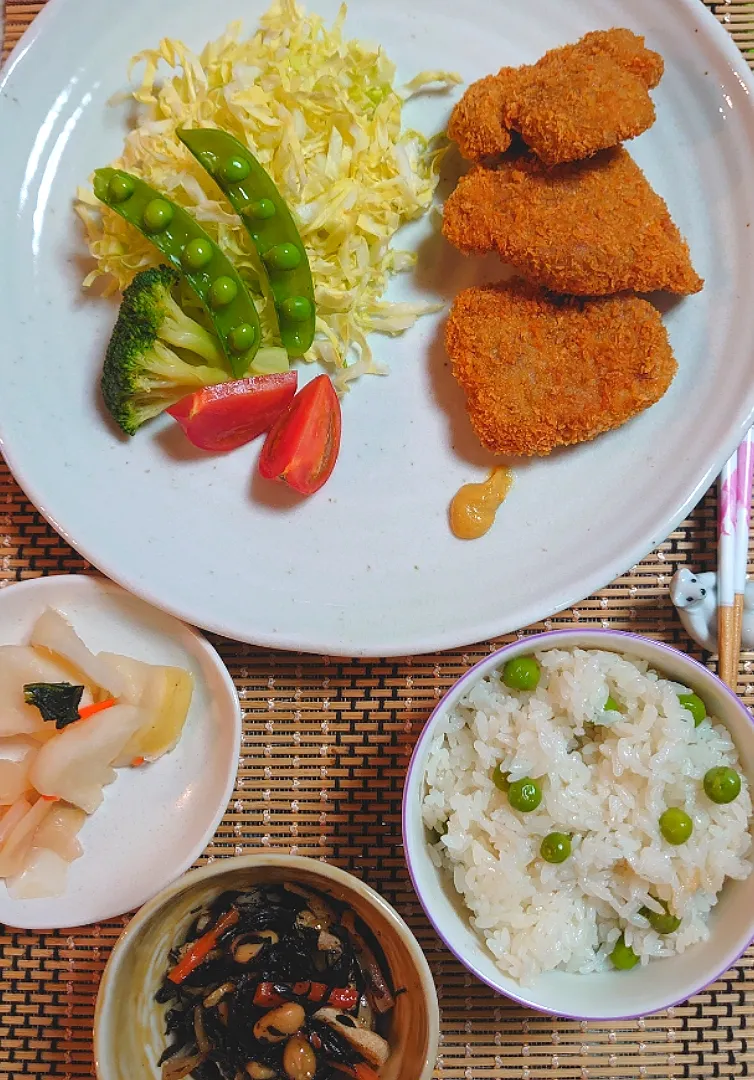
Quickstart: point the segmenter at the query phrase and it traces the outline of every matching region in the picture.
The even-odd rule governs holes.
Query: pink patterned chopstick
[[[737,685],[741,635],[741,626],[748,557],[749,531],[752,484],[752,431],[750,430],[735,453],[726,463],[719,482],[718,517],[718,566],[717,589],[718,615],[718,673],[725,683],[735,689]]]
[[[734,575],[734,606],[740,605],[742,610],[747,577],[754,457],[754,429],[750,429],[737,451],[737,477],[736,524],[735,533],[736,541]]]

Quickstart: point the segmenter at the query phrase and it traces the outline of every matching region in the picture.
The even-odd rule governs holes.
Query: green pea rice
[[[553,968],[585,974],[611,968],[610,955],[622,933],[642,964],[681,952],[708,937],[708,917],[727,878],[744,879],[751,871],[751,798],[745,776],[737,800],[717,806],[704,795],[703,778],[709,768],[723,764],[742,771],[728,730],[712,716],[698,726],[677,698],[689,689],[661,677],[644,663],[602,650],[550,650],[535,654],[543,672],[535,692],[508,689],[497,670],[476,682],[442,723],[428,755],[422,811],[434,862],[448,872],[469,910],[469,918],[503,972],[525,984]],[[536,811],[519,814],[493,780],[496,768],[512,783],[528,775],[542,784],[543,798]],[[662,838],[658,818],[669,805],[683,808],[693,820],[693,834],[685,844],[673,847]],[[542,838],[554,831],[571,834],[572,854],[558,865],[540,857]],[[662,900],[682,922],[676,933],[660,935],[639,912],[642,907],[664,913]],[[621,713],[604,711],[609,696],[620,703]]]

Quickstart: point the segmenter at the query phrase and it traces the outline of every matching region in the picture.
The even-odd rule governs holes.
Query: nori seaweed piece
[[[54,722],[58,731],[79,720],[79,706],[84,689],[84,685],[75,685],[68,682],[58,683],[36,683],[24,684],[24,703],[37,707],[44,721]]]

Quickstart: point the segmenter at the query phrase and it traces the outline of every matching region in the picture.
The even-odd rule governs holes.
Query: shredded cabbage
[[[252,244],[240,221],[175,133],[179,126],[219,126],[247,144],[271,175],[298,220],[313,272],[317,310],[317,334],[307,357],[335,369],[339,386],[363,373],[384,373],[374,360],[366,336],[371,330],[397,335],[440,304],[391,304],[381,300],[389,277],[415,265],[415,253],[391,249],[390,241],[401,224],[421,216],[431,206],[444,146],[441,139],[430,143],[418,131],[400,129],[403,102],[429,85],[443,90],[461,81],[459,76],[438,70],[419,74],[404,87],[395,87],[395,68],[380,47],[343,38],[344,4],[330,30],[320,16],[307,14],[292,0],[275,0],[253,37],[243,40],[238,22],[197,56],[180,41],[168,39],[132,58],[129,72],[142,65],[141,83],[130,95],[139,104],[137,126],[128,134],[122,156],[114,164],[143,178],[191,212],[228,254],[253,291],[266,341],[278,345],[277,326]],[[116,213],[100,204],[89,189],[79,189],[76,208],[86,227],[88,246],[98,265],[83,282],[87,286],[103,277],[105,293],[124,288],[138,271],[160,262],[159,252]],[[172,70],[169,78],[159,77],[162,62]]]

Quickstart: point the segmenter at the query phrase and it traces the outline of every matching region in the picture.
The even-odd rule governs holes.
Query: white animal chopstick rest
[[[685,567],[678,570],[671,580],[670,591],[671,600],[678,611],[682,623],[690,637],[706,650],[714,653],[717,648],[717,575],[714,571],[695,574]],[[754,579],[746,582],[742,628],[742,647],[747,650],[754,649]]]

